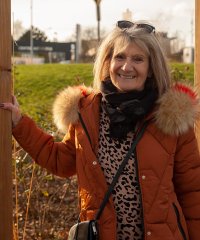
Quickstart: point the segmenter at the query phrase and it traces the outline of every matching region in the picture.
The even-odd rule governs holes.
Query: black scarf
[[[111,80],[104,80],[101,85],[101,89],[103,97],[102,100],[102,106],[105,110],[110,120],[110,137],[115,138],[121,139],[126,137],[128,132],[136,130],[135,129],[136,124],[146,116],[153,108],[154,104],[158,97],[158,91],[154,88],[151,87],[146,84],[143,91],[138,91],[135,90],[127,92],[119,92],[116,87],[112,84]],[[148,78],[146,82],[148,83]]]

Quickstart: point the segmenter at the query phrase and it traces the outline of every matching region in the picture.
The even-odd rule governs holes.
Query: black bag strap
[[[79,119],[84,130],[90,143],[90,144],[92,148],[92,142],[89,134],[84,122],[80,113],[78,111]]]
[[[119,168],[110,185],[106,193],[98,211],[96,215],[95,220],[98,220],[100,217],[112,192],[114,188],[114,187],[118,180],[126,164],[130,158],[130,157],[132,153],[136,147],[137,144],[141,138],[149,122],[150,121],[145,121],[135,138],[131,146],[131,147],[127,153]]]

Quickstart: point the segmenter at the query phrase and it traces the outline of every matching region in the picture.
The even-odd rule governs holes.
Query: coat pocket
[[[180,215],[179,211],[175,203],[172,203],[176,216],[177,220],[178,227],[181,234],[183,238],[183,240],[187,240],[187,238],[183,227],[181,222]]]

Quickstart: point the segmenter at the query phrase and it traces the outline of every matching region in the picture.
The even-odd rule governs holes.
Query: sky
[[[48,36],[49,40],[56,38],[60,41],[65,41],[75,34],[76,24],[80,24],[82,29],[89,27],[97,27],[96,12],[96,4],[94,0],[11,0],[12,22],[21,21],[24,28],[26,29],[30,29],[31,21],[31,12],[32,14],[32,20],[33,26],[37,27],[44,32]],[[108,31],[114,27],[116,22],[122,19],[123,14],[127,9],[131,11],[133,20],[147,20],[153,23],[157,30],[162,31],[167,31],[169,36],[174,36],[176,33],[180,38],[185,40],[186,45],[192,45],[193,41],[192,32],[194,33],[194,25],[192,21],[194,22],[194,14],[195,0],[101,0],[100,4],[101,18],[100,25],[103,30]],[[32,6],[32,12],[31,9],[31,4]]]

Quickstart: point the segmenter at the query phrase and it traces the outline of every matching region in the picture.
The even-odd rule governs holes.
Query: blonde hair
[[[109,72],[110,62],[112,55],[114,51],[121,51],[129,44],[133,42],[139,46],[149,57],[150,66],[150,70],[152,73],[154,82],[151,83],[157,88],[160,95],[168,89],[170,85],[170,77],[169,70],[165,55],[159,41],[158,36],[154,32],[150,33],[145,30],[146,29],[140,28],[134,28],[134,27],[122,29],[116,27],[107,36],[102,42],[98,49],[94,65],[93,74],[94,72],[94,80],[93,84],[95,89],[100,90],[100,86],[101,82],[108,78],[109,78]]]

